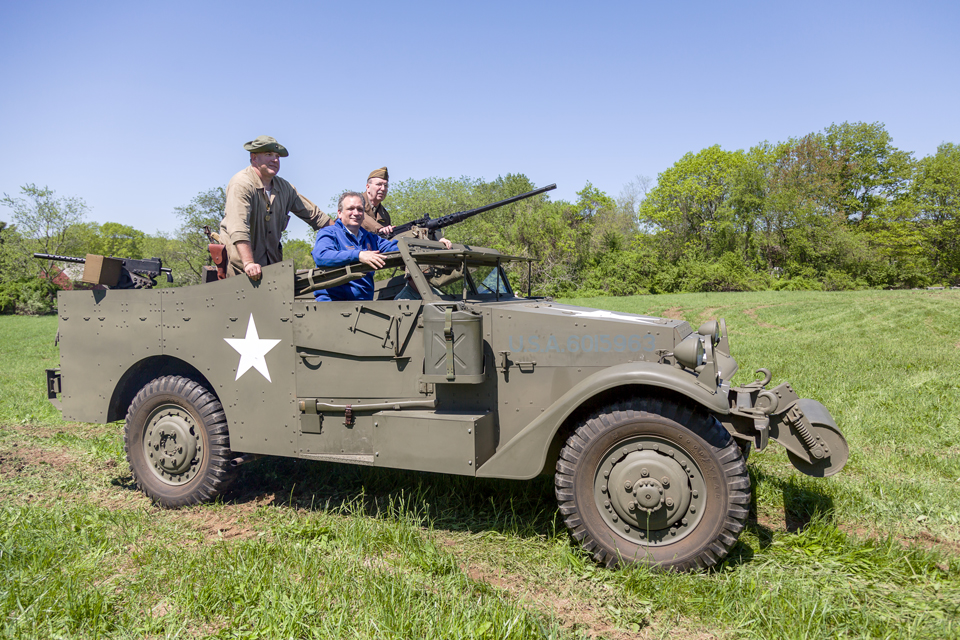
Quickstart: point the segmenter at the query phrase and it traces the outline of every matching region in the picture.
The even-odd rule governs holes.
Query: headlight
[[[677,361],[683,366],[691,369],[695,369],[704,363],[704,348],[702,343],[698,334],[691,334],[675,347],[674,351],[674,355]]]
[[[703,323],[698,329],[698,335],[709,336],[712,345],[717,345],[720,340],[720,324],[715,320],[711,320]]]

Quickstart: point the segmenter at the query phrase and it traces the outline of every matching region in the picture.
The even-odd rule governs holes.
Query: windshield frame
[[[414,238],[401,238],[398,242],[398,251],[381,254],[385,264],[383,269],[404,268],[416,285],[418,291],[426,292],[422,299],[429,302],[446,301],[459,298],[486,301],[518,298],[516,291],[509,280],[504,265],[513,262],[533,263],[534,259],[528,257],[504,255],[493,249],[455,244],[448,250],[439,242]],[[461,279],[468,285],[462,288],[459,297],[446,293],[436,294],[423,274],[422,267],[439,266],[452,267],[456,270],[463,270],[465,266],[492,266],[498,270],[498,279],[509,293],[500,292],[480,293],[467,268],[467,277]],[[317,268],[297,271],[295,275],[295,296],[306,296],[314,291],[344,284],[365,276],[375,269],[358,261],[341,267],[327,268]]]
[[[488,248],[473,247],[468,245],[455,245],[450,250],[446,249],[438,242],[404,237],[397,246],[409,273],[424,301],[439,301],[457,298],[452,292],[437,295],[421,269],[426,266],[444,266],[458,268],[463,275],[460,279],[462,285],[460,299],[490,300],[513,299],[517,296],[502,265],[506,262],[532,262],[531,258],[519,256],[508,256]],[[481,294],[471,272],[471,267],[489,266],[496,269],[498,285],[496,291]],[[501,292],[501,287],[507,291]]]

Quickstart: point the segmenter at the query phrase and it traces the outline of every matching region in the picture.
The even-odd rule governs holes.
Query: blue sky
[[[960,143],[960,4],[945,2],[499,2],[179,2],[7,2],[0,5],[4,42],[0,59],[0,121],[6,149],[0,156],[0,191],[15,196],[25,182],[49,186],[61,196],[79,196],[90,206],[90,220],[121,222],[150,233],[177,228],[173,207],[187,204],[199,192],[224,184],[249,161],[241,144],[261,134],[276,136],[290,151],[280,173],[323,208],[344,188],[361,188],[370,170],[389,165],[391,179],[468,176],[490,180],[508,173],[524,173],[538,185],[559,184],[552,198],[572,199],[588,180],[614,197],[638,174],[654,178],[686,153],[716,144],[731,150],[798,137],[844,121],[883,122],[897,147],[925,157],[944,142]],[[289,231],[297,238],[306,234],[306,225],[295,219]],[[10,220],[10,210],[0,207],[0,220]]]

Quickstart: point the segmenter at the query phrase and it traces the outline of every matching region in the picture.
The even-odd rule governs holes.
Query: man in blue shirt
[[[334,224],[318,231],[312,255],[317,266],[321,268],[331,268],[359,262],[370,266],[375,270],[384,266],[384,261],[380,254],[397,250],[397,241],[385,239],[362,228],[365,212],[363,200],[361,194],[349,191],[341,195],[338,202],[338,218]],[[316,291],[314,296],[318,301],[341,300],[372,300],[374,288],[374,275],[372,271],[361,279],[355,280],[344,285]]]

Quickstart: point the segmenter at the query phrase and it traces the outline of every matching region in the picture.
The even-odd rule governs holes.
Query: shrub
[[[823,291],[823,283],[813,278],[802,276],[796,276],[791,278],[784,278],[776,282],[773,287],[777,291]]]
[[[830,269],[826,273],[823,279],[823,288],[827,291],[837,291],[854,290],[858,288],[857,283],[851,275],[845,272],[834,269]]]
[[[0,285],[0,313],[12,313],[15,311],[16,305],[19,295],[19,287],[16,287],[16,283],[4,283]]]
[[[24,315],[40,315],[52,312],[55,306],[56,292],[60,289],[56,284],[44,279],[35,278],[17,280],[0,285],[0,313],[16,313]]]
[[[766,277],[751,270],[744,262],[741,256],[734,252],[725,252],[717,262],[709,262],[692,259],[685,259],[680,263],[681,279],[681,290],[687,292],[710,292],[753,291],[767,288]]]

